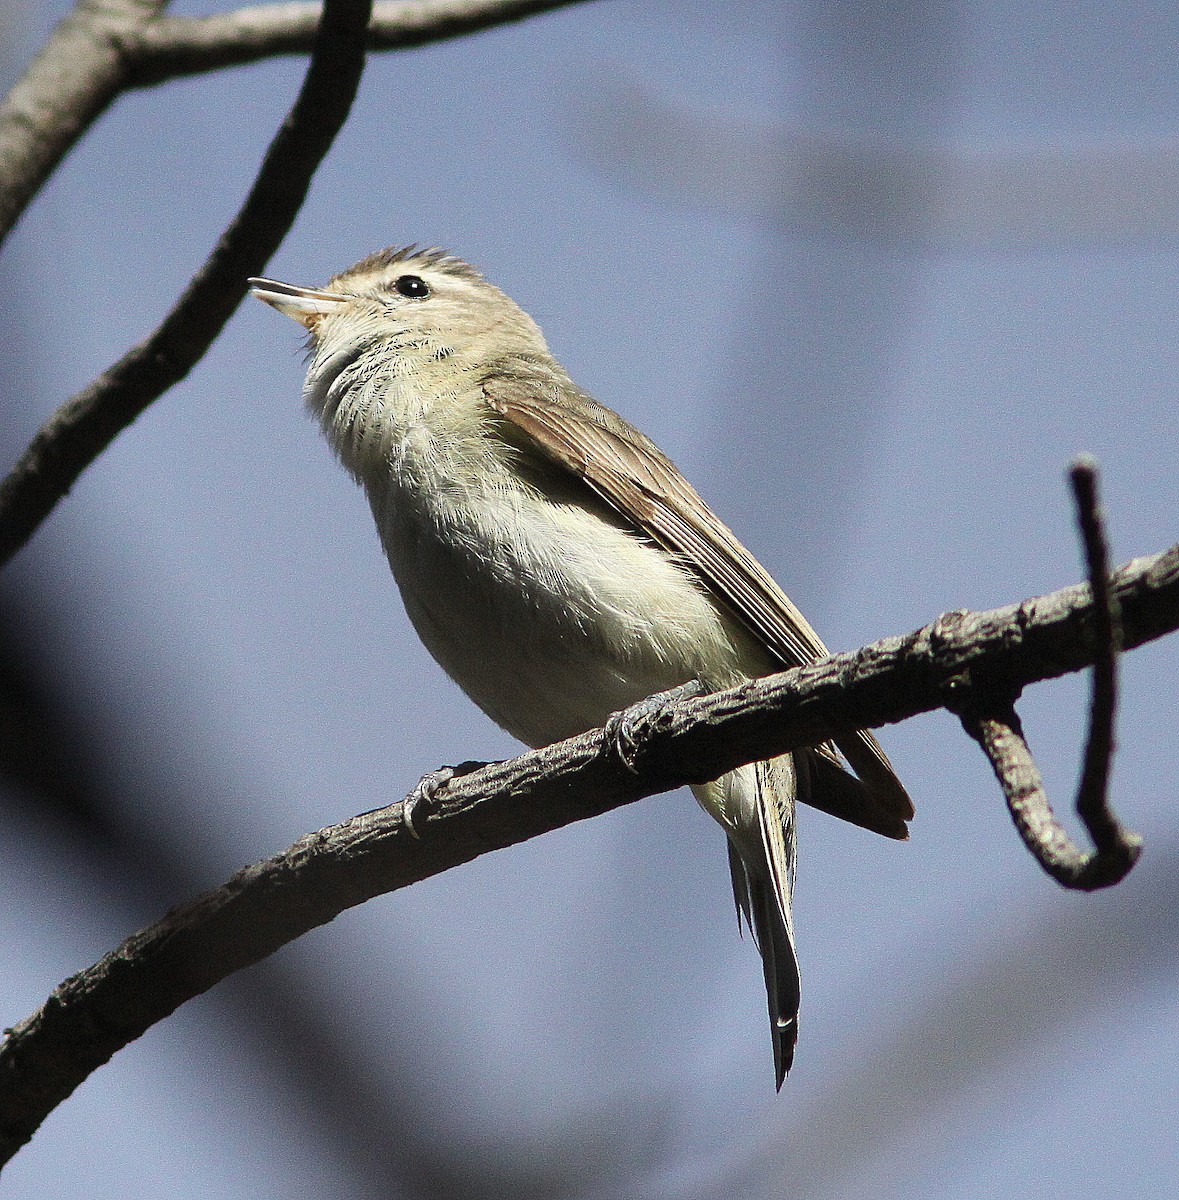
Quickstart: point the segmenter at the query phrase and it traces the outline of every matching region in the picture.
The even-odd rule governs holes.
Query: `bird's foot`
[[[455,766],[443,766],[424,775],[405,798],[402,813],[403,821],[409,832],[416,839],[420,839],[420,835],[414,823],[415,817],[420,811],[427,811],[435,805],[437,794],[455,779],[471,773],[488,764],[481,761],[466,761]]]
[[[693,699],[705,694],[709,691],[700,680],[693,679],[672,689],[652,695],[618,712],[611,714],[604,727],[606,745],[613,751],[629,771],[636,774],[639,749],[649,734],[655,717],[664,711],[667,706],[676,702]]]

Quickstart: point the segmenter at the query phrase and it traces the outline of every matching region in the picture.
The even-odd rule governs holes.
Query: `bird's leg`
[[[674,688],[654,694],[618,712],[611,714],[604,726],[606,744],[632,773],[636,772],[638,753],[643,742],[651,731],[655,718],[676,702],[694,699],[707,693],[709,689],[699,679],[692,679]]]

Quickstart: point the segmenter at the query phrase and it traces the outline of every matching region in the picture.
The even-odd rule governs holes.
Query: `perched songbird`
[[[472,266],[440,250],[409,247],[373,253],[318,290],[255,278],[252,293],[309,329],[311,360],[303,395],[342,462],[364,487],[409,617],[423,642],[444,669],[492,719],[529,746],[539,747],[602,725],[616,712],[650,695],[696,681],[712,691],[826,656],[825,646],[796,607],[650,439],[580,389],[550,352],[535,321]],[[904,838],[912,804],[873,735],[860,731],[837,742],[856,775],[847,772],[834,746],[826,745],[749,765],[693,789],[699,801],[726,831],[735,898],[763,959],[779,1088],[794,1056],[800,987],[790,909],[795,863],[795,801],[799,799],[890,837]]]

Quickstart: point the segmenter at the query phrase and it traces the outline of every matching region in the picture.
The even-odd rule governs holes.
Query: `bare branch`
[[[259,274],[294,220],[314,172],[350,109],[363,63],[354,44],[328,32],[290,117],[275,137],[249,197],[211,255],[159,328],[50,417],[0,487],[0,567],[19,550],[89,464],[155,399],[187,374],[207,350],[241,300],[249,276]],[[84,0],[62,23],[0,108],[0,238],[7,232],[62,156],[121,89],[166,78],[173,69],[183,74],[280,52],[305,52],[314,42],[319,5],[268,6],[200,20],[156,19],[163,0]],[[436,0],[386,5],[374,44],[388,47],[417,45],[521,19],[577,0]],[[140,60],[156,64],[144,75]]]
[[[151,86],[176,78],[254,62],[270,57],[306,53],[310,47],[321,6],[314,2],[254,6],[200,18],[164,17],[142,28],[134,48],[134,61],[127,87]],[[584,0],[420,0],[416,2],[375,3],[367,41],[369,51],[399,50],[425,45],[514,22]]]
[[[1108,551],[1097,493],[1097,467],[1093,460],[1085,456],[1074,463],[1070,471],[1084,546],[1092,601],[1093,688],[1084,762],[1076,799],[1076,808],[1095,844],[1091,854],[1076,845],[1053,812],[1013,703],[1019,692],[974,684],[952,690],[953,706],[968,734],[980,743],[1000,783],[1017,830],[1043,869],[1066,888],[1091,891],[1118,883],[1129,872],[1141,853],[1141,839],[1124,828],[1108,805],[1108,784],[1113,753],[1117,689],[1116,659],[1122,638],[1117,600],[1110,586]]]
[[[1090,891],[1117,884],[1129,872],[1141,853],[1141,839],[1125,830],[1108,811],[1109,836],[1094,837],[1096,850],[1088,853],[1075,844],[1051,809],[1042,780],[1013,705],[1001,703],[982,712],[961,717],[967,732],[979,742],[1001,785],[1014,823],[1029,850],[1048,874],[1069,889]]]
[[[259,274],[284,237],[303,202],[313,174],[348,115],[364,65],[364,34],[371,0],[327,0],[323,22],[301,91],[289,115],[272,142],[248,197],[219,242],[158,329],[51,416],[0,487],[0,566],[9,560],[98,454],[157,397],[185,376],[208,349],[244,296],[247,276]]]
[[[0,1163],[11,1157],[43,1120],[91,1071],[189,998],[352,906],[495,850],[680,784],[710,779],[738,765],[823,741],[853,729],[880,726],[944,706],[951,681],[978,676],[1000,683],[1012,694],[1027,684],[1089,667],[1100,652],[1090,634],[1098,622],[1090,586],[1081,585],[990,612],[947,614],[921,630],[709,696],[675,702],[642,725],[642,742],[629,768],[615,756],[601,730],[464,775],[438,794],[414,838],[403,822],[401,803],[360,816],[302,839],[281,855],[244,869],[224,886],[182,906],[58,988],[42,1009],[16,1026],[0,1051]],[[1111,592],[1122,613],[1124,645],[1129,649],[1179,628],[1179,545],[1163,553],[1129,563],[1111,577]]]
[[[202,18],[159,16],[167,0],[80,0],[72,12],[64,18],[0,106],[0,244],[66,153],[122,91],[277,55],[309,53],[314,40],[322,5],[311,3],[265,5]],[[419,0],[415,3],[378,3],[366,45],[375,50],[410,48],[524,19],[532,14],[566,6],[579,0]]]
[[[1137,861],[1141,848],[1140,839],[1124,830],[1108,806],[1108,783],[1115,743],[1115,720],[1117,701],[1117,659],[1122,643],[1121,618],[1116,598],[1111,590],[1109,552],[1098,495],[1096,462],[1087,456],[1076,460],[1070,471],[1094,604],[1094,661],[1089,733],[1076,807],[1097,849],[1097,861],[1090,869],[1100,875],[1102,862],[1110,873],[1109,882],[1116,882]],[[1120,865],[1122,873],[1114,877]]]
[[[130,63],[124,47],[163,9],[166,0],[80,0],[74,10],[62,20],[0,107],[0,244],[67,151],[127,84]]]

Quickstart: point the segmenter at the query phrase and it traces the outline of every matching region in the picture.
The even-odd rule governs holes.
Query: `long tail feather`
[[[748,925],[762,960],[775,1062],[776,1085],[780,1089],[793,1060],[798,1028],[800,984],[790,908],[795,864],[794,815],[796,792],[809,787],[809,763],[802,759],[801,779],[792,755],[731,773],[718,782],[725,793],[725,809],[730,818],[729,864],[738,914]]]

